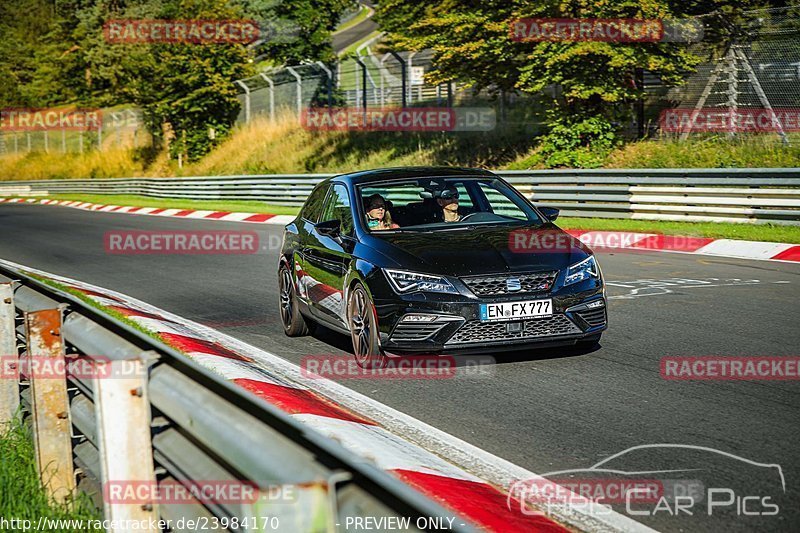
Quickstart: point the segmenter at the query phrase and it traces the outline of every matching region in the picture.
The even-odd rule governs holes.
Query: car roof
[[[405,167],[387,168],[355,172],[335,176],[330,180],[338,182],[349,182],[353,184],[359,184],[368,183],[372,181],[382,181],[400,179],[438,177],[498,177],[488,170],[474,168],[452,167],[432,167]]]

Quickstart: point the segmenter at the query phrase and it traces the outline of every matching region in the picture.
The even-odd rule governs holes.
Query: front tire
[[[377,321],[373,304],[363,285],[357,283],[349,293],[347,312],[355,359],[358,365],[363,368],[376,369],[386,367],[387,359],[380,346],[378,334]]]
[[[309,328],[299,309],[295,288],[289,269],[282,265],[279,271],[279,294],[280,314],[285,334],[290,337],[306,336],[309,332]]]

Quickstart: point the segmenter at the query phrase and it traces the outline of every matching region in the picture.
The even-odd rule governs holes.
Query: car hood
[[[553,224],[549,223],[539,227],[533,226],[473,226],[466,229],[373,235],[369,244],[388,260],[384,267],[444,275],[461,276],[508,272],[519,272],[563,269],[583,259],[592,253],[588,247]]]

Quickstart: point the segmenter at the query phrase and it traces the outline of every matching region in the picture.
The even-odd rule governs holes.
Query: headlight
[[[599,273],[596,261],[594,256],[590,256],[580,262],[568,267],[566,275],[564,285],[570,285],[590,278],[591,277],[598,277]]]
[[[429,292],[448,293],[459,294],[454,286],[444,277],[436,276],[404,271],[384,269],[386,275],[395,291],[401,294],[417,292]]]

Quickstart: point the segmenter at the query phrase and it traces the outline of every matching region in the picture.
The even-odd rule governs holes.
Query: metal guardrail
[[[335,532],[356,517],[410,517],[412,530],[419,517],[453,518],[452,514],[395,478],[347,452],[342,446],[304,426],[272,405],[236,387],[165,344],[66,293],[17,270],[0,265],[0,340],[4,369],[20,368],[19,379],[0,379],[0,426],[21,415],[32,424],[40,473],[52,498],[66,500],[76,487],[93,496],[116,532],[132,530],[129,520],[140,521],[137,531],[160,531],[148,520],[169,520],[173,531],[208,529],[239,531]],[[162,494],[175,494],[175,486],[208,488],[210,483],[256,488],[257,498],[230,502],[232,497],[207,499],[189,498],[165,503],[146,490],[143,502],[113,496],[114,487],[126,494],[128,488],[155,483]],[[42,375],[42,360],[52,368],[67,368],[59,375]],[[474,531],[461,520],[453,521],[456,531]],[[87,363],[93,369],[88,378],[85,370]]]
[[[560,208],[565,216],[574,216],[663,220],[800,224],[800,168],[782,169],[622,169],[521,171],[496,171],[533,201]],[[314,185],[331,174],[295,174],[291,175],[264,175],[174,178],[137,178],[0,182],[0,195],[31,195],[76,193],[141,195],[150,197],[207,200],[250,200],[290,206],[300,206]]]

